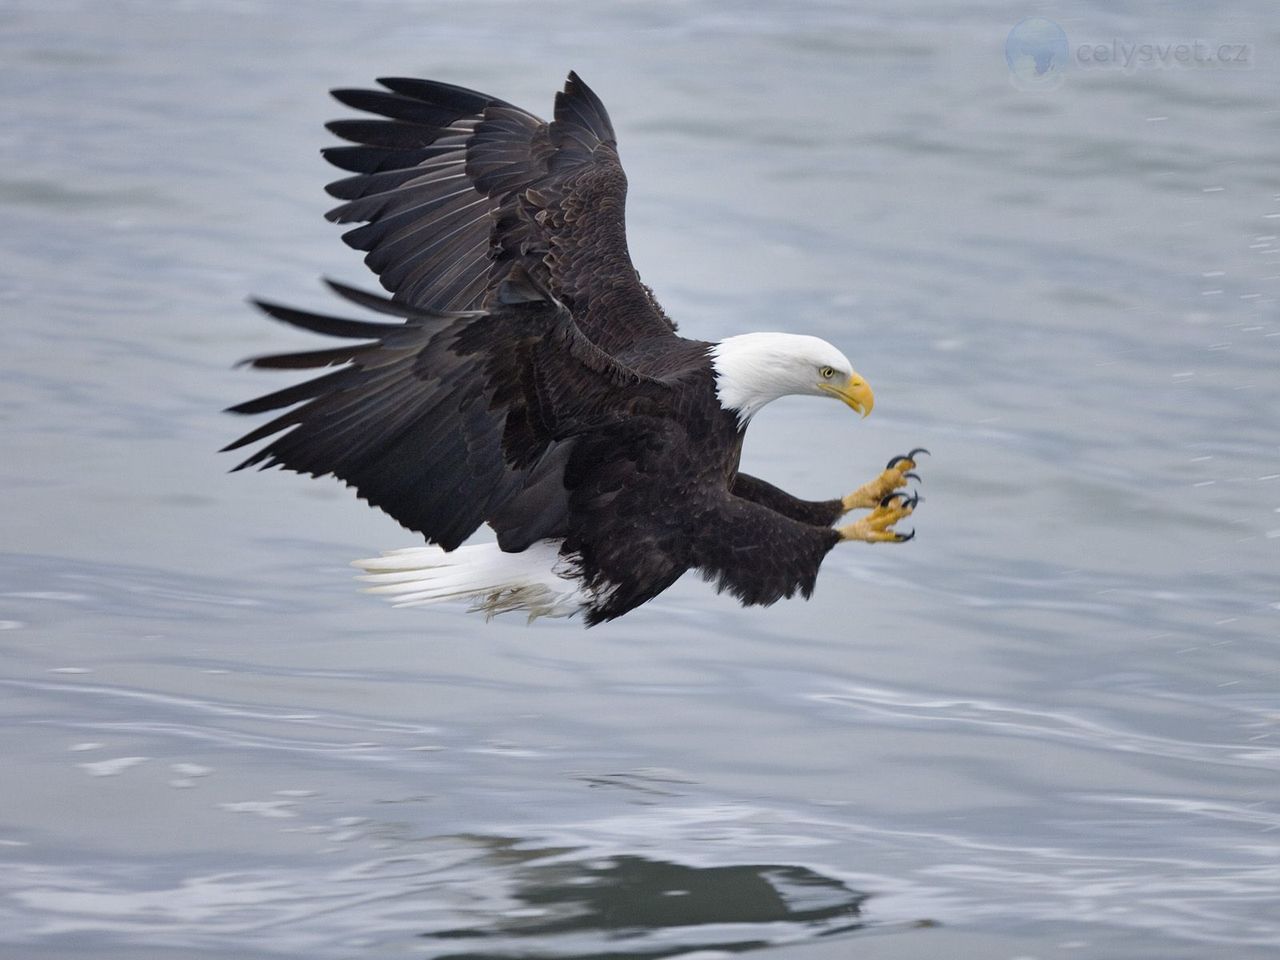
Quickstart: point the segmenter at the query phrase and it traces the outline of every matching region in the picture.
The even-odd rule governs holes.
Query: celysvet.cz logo
[[[1153,68],[1242,68],[1252,64],[1253,50],[1251,43],[1223,42],[1205,39],[1167,39],[1151,40],[1114,38],[1071,42],[1060,24],[1046,18],[1032,17],[1021,21],[1012,28],[1005,42],[1005,54],[1012,82],[1021,89],[1056,89],[1072,70],[1099,69],[1119,70],[1130,73]]]

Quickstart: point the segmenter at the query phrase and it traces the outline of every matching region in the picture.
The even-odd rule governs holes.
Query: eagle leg
[[[909,478],[920,482],[919,476],[913,472],[916,466],[916,457],[929,452],[923,448],[915,448],[907,454],[893,457],[879,476],[842,498],[842,514],[855,509],[870,509],[881,505],[886,497],[906,486]]]
[[[848,525],[837,529],[843,540],[866,542],[906,542],[915,536],[914,530],[904,534],[892,529],[895,523],[912,514],[920,499],[918,492],[910,497],[899,491],[885,496],[871,513]]]

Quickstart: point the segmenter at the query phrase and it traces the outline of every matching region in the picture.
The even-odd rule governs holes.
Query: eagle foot
[[[886,497],[906,486],[909,480],[922,481],[914,471],[917,465],[916,460],[918,456],[930,452],[923,448],[915,448],[907,454],[896,456],[890,459],[884,471],[875,479],[842,498],[843,513],[856,509],[870,509],[882,504]]]
[[[894,523],[911,515],[921,499],[918,493],[909,496],[901,492],[893,492],[884,496],[872,512],[850,524],[837,529],[843,540],[866,542],[906,542],[915,536],[914,529],[904,534],[892,529]]]

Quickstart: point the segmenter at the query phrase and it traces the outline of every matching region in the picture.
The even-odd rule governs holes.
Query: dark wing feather
[[[564,306],[550,300],[531,278],[519,272],[506,280],[486,312],[439,313],[335,285],[346,298],[407,319],[401,325],[348,320],[262,303],[272,317],[301,328],[364,341],[325,350],[261,357],[248,362],[257,367],[305,369],[344,363],[338,370],[230,408],[233,412],[250,414],[284,411],[228,446],[228,450],[273,438],[236,468],[277,466],[314,476],[333,474],[354,487],[365,500],[450,550],[523,489],[526,476],[556,443],[638,413],[660,414],[670,387],[618,363],[583,335]]]
[[[569,308],[581,333],[610,354],[618,354],[641,340],[672,335],[675,329],[634,269],[627,249],[624,212],[626,180],[616,149],[616,136],[601,101],[575,74],[570,74],[550,124],[501,100],[447,84],[403,79],[380,80],[386,90],[338,90],[333,95],[346,105],[386,119],[336,120],[329,129],[358,146],[329,148],[325,154],[335,165],[358,174],[329,184],[328,192],[345,202],[328,213],[337,222],[366,224],[343,235],[348,244],[366,252],[366,262],[397,300],[434,308],[467,309],[488,303],[504,279],[518,266]]]

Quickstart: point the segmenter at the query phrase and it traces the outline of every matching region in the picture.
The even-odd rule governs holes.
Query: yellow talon
[[[885,470],[875,479],[865,484],[842,498],[843,513],[856,509],[869,509],[879,506],[886,497],[906,486],[909,479],[920,479],[910,472],[916,468],[916,455],[929,452],[922,448],[915,448],[908,455],[897,456],[890,460]]]
[[[904,535],[890,528],[897,522],[912,514],[919,500],[919,495],[909,498],[899,493],[888,495],[876,506],[875,510],[851,524],[837,528],[843,540],[865,542],[904,542],[914,537],[914,530]]]

